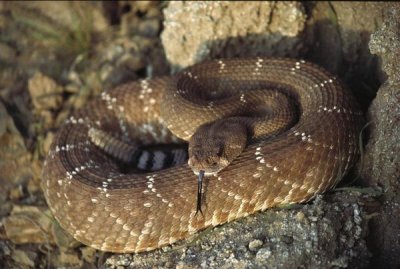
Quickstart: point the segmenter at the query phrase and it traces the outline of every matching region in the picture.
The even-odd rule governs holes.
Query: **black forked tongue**
[[[195,216],[196,215],[198,214],[199,211],[203,216],[203,213],[201,209],[201,205],[202,191],[202,185],[205,171],[204,170],[200,170],[199,172],[198,179],[198,183],[197,200],[197,204]]]

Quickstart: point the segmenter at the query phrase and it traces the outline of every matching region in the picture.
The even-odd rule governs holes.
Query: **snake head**
[[[192,169],[195,174],[198,175],[200,171],[204,171],[204,176],[208,176],[215,175],[224,168],[229,165],[229,161],[225,158],[216,154],[215,155],[210,151],[203,150],[199,151],[192,151],[192,154],[189,153],[190,156],[188,162],[189,165]]]
[[[204,124],[198,128],[189,141],[189,157],[188,164],[196,175],[198,175],[200,171],[204,171],[205,176],[215,175],[220,171],[227,167],[243,150],[247,143],[247,131],[246,126],[237,121],[231,120],[219,120],[215,122]]]

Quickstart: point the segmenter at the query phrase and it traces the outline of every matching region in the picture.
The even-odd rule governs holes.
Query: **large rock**
[[[374,265],[383,268],[400,268],[400,224],[399,220],[400,212],[400,31],[400,7],[390,9],[389,15],[379,30],[372,35],[369,44],[371,52],[379,56],[382,63],[382,68],[388,77],[379,89],[376,97],[369,108],[368,115],[370,123],[370,138],[365,151],[364,160],[364,167],[362,173],[363,178],[371,185],[377,185],[382,187],[384,191],[382,206],[379,213],[379,218],[372,219],[371,224],[371,234],[370,238],[375,254]]]
[[[286,55],[297,56],[302,46],[301,34],[305,27],[306,15],[302,4],[298,2],[244,2],[204,1],[188,2],[172,1],[164,11],[165,18],[164,25],[164,30],[161,36],[167,58],[174,67],[179,69],[212,57],[253,56],[272,56],[282,56]]]
[[[209,229],[196,235],[187,242],[183,241],[177,244],[173,248],[167,247],[153,252],[133,255],[113,255],[106,261],[105,268],[120,268],[119,266],[130,268],[151,268],[155,267],[168,268],[366,268],[369,262],[369,255],[364,238],[366,229],[365,212],[363,207],[359,201],[361,196],[344,192],[333,196],[324,197],[320,196],[311,204],[296,208],[281,210],[275,209],[214,228]]]
[[[32,157],[25,145],[24,140],[18,129],[16,127],[13,118],[9,115],[7,109],[0,100],[0,216],[8,213],[11,208],[7,203],[8,196],[12,193],[12,189],[27,183],[34,176],[30,165]]]

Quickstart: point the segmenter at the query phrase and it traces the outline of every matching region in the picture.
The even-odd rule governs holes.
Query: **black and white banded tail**
[[[91,142],[106,152],[106,153],[130,166],[133,168],[143,172],[155,171],[179,165],[187,162],[188,158],[187,145],[177,144],[158,145],[142,146],[137,143],[127,143],[101,130],[94,128],[90,128],[88,134]]]

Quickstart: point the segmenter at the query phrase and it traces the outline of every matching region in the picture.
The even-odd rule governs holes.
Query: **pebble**
[[[28,84],[28,88],[32,101],[34,108],[38,110],[54,109],[58,109],[62,104],[62,98],[63,88],[57,84],[54,80],[39,72],[37,72],[34,76],[29,79]]]
[[[249,243],[249,249],[252,251],[256,251],[263,245],[263,241],[258,239],[254,240]]]
[[[272,255],[272,251],[268,248],[263,248],[259,249],[256,255],[256,260],[258,260],[262,261],[266,260]]]

